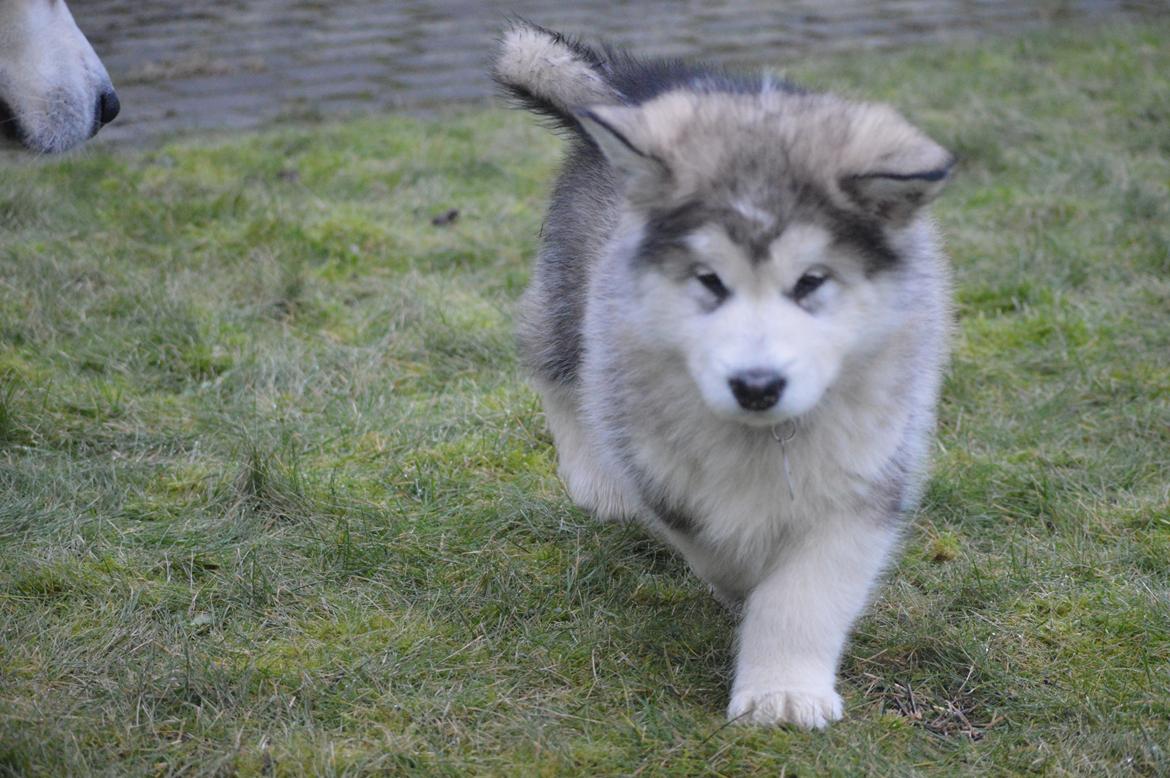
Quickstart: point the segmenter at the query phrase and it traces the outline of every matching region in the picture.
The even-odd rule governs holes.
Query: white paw
[[[832,688],[823,690],[786,689],[782,690],[749,690],[734,692],[728,710],[728,719],[740,723],[768,725],[790,724],[805,729],[822,729],[832,722],[840,719],[843,714],[842,698]]]
[[[635,514],[635,503],[626,496],[620,487],[604,477],[581,475],[579,470],[575,471],[563,466],[558,471],[574,504],[603,521],[618,521],[632,519]]]

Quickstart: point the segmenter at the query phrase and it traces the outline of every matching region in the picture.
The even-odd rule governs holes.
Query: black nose
[[[99,125],[103,126],[113,121],[118,115],[120,111],[120,102],[115,91],[111,89],[102,93],[99,99],[98,110],[98,115]]]
[[[777,403],[786,384],[785,379],[775,372],[764,369],[751,369],[737,374],[729,379],[730,388],[740,406],[746,410],[755,411],[767,410]]]

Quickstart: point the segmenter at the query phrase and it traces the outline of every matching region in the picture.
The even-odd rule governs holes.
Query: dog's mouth
[[[25,145],[25,141],[24,134],[15,113],[6,101],[0,98],[0,138],[6,139],[14,143],[21,145]]]

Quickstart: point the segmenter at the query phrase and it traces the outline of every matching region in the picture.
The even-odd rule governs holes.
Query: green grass
[[[1170,25],[1155,23],[816,62],[790,74],[811,84],[892,101],[963,157],[958,179],[937,207],[957,269],[960,331],[946,390],[933,478],[900,562],[856,632],[842,669],[847,718],[824,734],[723,726],[734,624],[676,558],[634,527],[600,526],[571,507],[561,490],[538,402],[519,376],[510,333],[513,304],[526,280],[560,143],[525,117],[494,110],[427,122],[396,118],[296,129],[35,164],[0,164],[0,774],[664,774],[1166,774],[1170,769],[1170,67]],[[432,216],[458,207],[455,223],[434,227]]]

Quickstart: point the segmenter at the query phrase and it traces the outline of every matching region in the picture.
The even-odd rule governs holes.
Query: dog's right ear
[[[643,111],[639,108],[606,105],[577,110],[575,116],[587,134],[596,144],[624,183],[627,195],[633,204],[654,201],[671,179],[670,169],[664,160],[655,153],[652,133]]]
[[[902,226],[912,221],[918,211],[936,198],[947,184],[955,163],[954,156],[891,108],[880,104],[854,104],[840,123],[848,134],[839,157],[841,168],[838,186],[855,207],[890,224]]]
[[[937,152],[932,163],[908,167],[885,169],[844,177],[839,182],[840,187],[859,207],[880,218],[896,224],[903,224],[909,221],[918,210],[936,198],[946,185],[955,163],[954,157],[940,147],[928,141]]]

